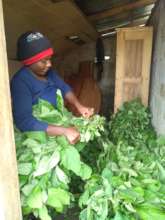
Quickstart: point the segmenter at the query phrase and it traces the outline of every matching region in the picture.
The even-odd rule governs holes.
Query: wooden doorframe
[[[0,154],[0,220],[21,220],[22,218],[20,200],[19,188],[18,177],[15,146],[13,127],[13,123],[11,107],[11,99],[9,85],[9,78],[7,58],[6,44],[4,26],[4,21],[2,4],[2,0],[0,0],[0,97]]]

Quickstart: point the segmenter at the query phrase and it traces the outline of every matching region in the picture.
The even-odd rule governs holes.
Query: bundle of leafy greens
[[[90,179],[86,182],[83,194],[80,196],[79,205],[82,210],[80,214],[80,220],[165,220],[165,138],[163,137],[157,138],[150,122],[150,114],[146,112],[149,111],[137,101],[133,101],[125,104],[123,108],[115,115],[114,115],[110,124],[110,136],[113,137],[113,144],[109,139],[109,135],[104,135],[97,140],[97,143],[102,150],[97,161],[98,169],[95,175],[92,175]]]
[[[151,115],[148,108],[144,107],[141,103],[140,100],[132,100],[134,101],[124,103],[124,104],[115,115],[113,115],[109,123],[110,135],[110,140],[116,144],[120,141],[125,142],[130,145],[133,146],[138,145],[140,146],[145,145],[152,141],[152,140],[156,138],[156,135],[153,129],[151,122]]]
[[[66,127],[71,125],[76,127],[80,132],[81,138],[80,142],[73,146],[69,144],[68,140],[64,136],[52,137],[47,136],[45,132],[28,132],[22,133],[15,129],[15,137],[17,153],[18,168],[20,188],[22,208],[23,214],[25,217],[32,213],[38,218],[44,220],[51,220],[51,216],[50,213],[53,209],[55,213],[58,212],[62,213],[68,205],[69,206],[73,202],[74,198],[69,188],[69,184],[73,173],[78,176],[84,181],[90,178],[92,173],[92,168],[82,161],[79,152],[84,148],[87,143],[100,135],[100,131],[103,131],[104,118],[96,115],[89,119],[79,118],[75,117],[65,109],[62,97],[59,89],[57,92],[57,106],[56,110],[49,102],[43,100],[39,100],[38,104],[33,107],[33,115],[39,120],[47,122],[53,125],[61,125]]]

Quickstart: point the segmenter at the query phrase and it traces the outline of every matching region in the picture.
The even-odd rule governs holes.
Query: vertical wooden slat
[[[142,83],[142,90],[144,94],[143,93],[142,99],[142,103],[147,106],[148,104],[149,85],[150,79],[150,65],[149,65],[151,62],[152,46],[153,34],[153,28],[150,28],[146,33],[146,35],[144,41],[143,56],[142,73],[142,78],[143,76]]]
[[[22,220],[21,213],[20,200],[18,180],[16,160],[16,156],[14,140],[13,131],[13,124],[11,110],[11,103],[9,85],[9,81],[7,61],[6,44],[5,39],[4,26],[3,13],[2,4],[2,0],[0,0],[0,97],[0,154],[0,220]]]
[[[123,80],[123,76],[122,72],[123,73],[122,69],[124,65],[124,34],[121,29],[121,31],[117,33],[117,47],[116,64],[116,72],[119,74],[116,74],[115,85],[115,99],[114,97],[115,101],[114,106],[115,110],[116,112],[116,110],[122,101],[122,92],[123,94],[122,87]]]

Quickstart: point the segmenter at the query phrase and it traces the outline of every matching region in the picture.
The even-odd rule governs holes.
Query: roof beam
[[[137,0],[136,2],[125,4],[121,6],[112,8],[113,9],[109,9],[99,13],[97,13],[93,15],[88,16],[88,17],[91,21],[95,21],[103,19],[107,17],[113,16],[121,13],[135,9],[146,6],[147,5],[149,5],[154,3],[158,0]]]

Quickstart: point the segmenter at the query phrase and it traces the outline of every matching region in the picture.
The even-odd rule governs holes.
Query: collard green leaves
[[[92,173],[92,169],[82,161],[79,152],[86,146],[87,142],[100,135],[100,131],[103,130],[104,118],[97,116],[93,116],[91,119],[77,118],[65,109],[60,90],[57,90],[57,110],[51,104],[44,100],[39,100],[38,104],[33,107],[33,114],[38,120],[57,125],[66,126],[70,126],[70,122],[72,122],[71,126],[75,126],[80,132],[81,138],[81,142],[76,145],[70,145],[68,141],[64,136],[52,137],[48,137],[45,132],[41,132],[39,131],[22,133],[15,129],[15,138],[17,150],[18,172],[19,174],[21,198],[23,215],[25,216],[31,213],[43,220],[51,220],[50,211],[54,207],[54,213],[61,212],[68,206],[71,204],[71,199],[73,196],[69,191],[69,185],[71,180],[72,172],[83,180],[89,179]]]
[[[124,104],[123,108],[115,115],[112,118],[109,124],[110,131],[105,135],[97,140],[96,144],[100,146],[102,150],[97,161],[97,172],[99,175],[91,177],[86,183],[83,194],[80,196],[79,205],[82,210],[80,214],[80,219],[85,220],[89,218],[92,220],[100,219],[105,220],[154,220],[165,219],[165,190],[164,183],[165,161],[165,146],[164,137],[157,138],[151,125],[150,116],[147,109],[137,101],[135,101]],[[104,204],[105,209],[104,209],[102,204]],[[102,212],[106,215],[101,215]],[[111,142],[109,137],[111,137]]]
[[[80,132],[81,138],[80,142],[73,146],[69,144],[66,138],[62,136],[56,137],[49,137],[43,132],[27,132],[23,134],[16,130],[15,135],[16,139],[18,168],[19,173],[22,208],[24,217],[31,213],[42,220],[51,220],[51,216],[52,208],[55,213],[64,212],[65,208],[72,205],[74,201],[79,197],[79,206],[81,210],[79,216],[79,220],[165,220],[165,214],[165,137],[157,137],[151,125],[151,116],[148,110],[136,100],[125,104],[111,120],[108,124],[108,129],[104,126],[105,122],[104,118],[96,115],[89,119],[85,119],[81,117],[77,118],[67,111],[64,106],[61,94],[58,91],[58,108],[56,109],[50,104],[43,100],[39,101],[38,105],[34,106],[33,111],[34,116],[39,119],[55,125],[69,126],[71,122]],[[79,187],[79,182],[81,187],[80,191],[81,195],[76,195],[74,200],[71,191],[71,184],[74,188]],[[74,182],[73,175],[79,178],[78,182]]]
[[[142,146],[148,144],[148,141],[152,141],[156,136],[151,124],[151,114],[150,114],[148,109],[141,104],[140,100],[132,100],[134,101],[124,103],[124,104],[120,110],[114,115],[112,117],[109,124],[110,130],[110,135],[111,139],[115,144],[119,142],[120,141],[125,142],[129,145],[133,146],[137,145]]]

